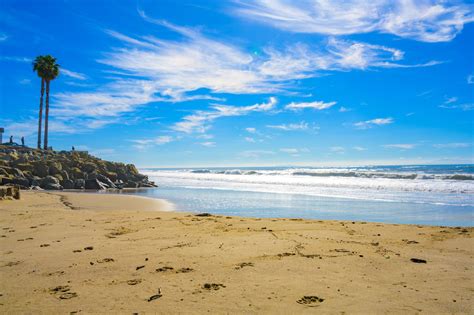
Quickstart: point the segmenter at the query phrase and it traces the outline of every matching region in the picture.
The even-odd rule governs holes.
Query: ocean
[[[337,167],[312,167],[298,168],[294,167],[242,168],[199,168],[171,169],[149,168],[139,170],[159,185],[159,188],[138,190],[132,193],[158,198],[163,198],[173,202],[179,211],[206,212],[215,214],[257,217],[272,217],[349,220],[394,223],[423,224],[447,226],[473,226],[474,212],[474,164],[467,165],[419,165],[397,166]]]

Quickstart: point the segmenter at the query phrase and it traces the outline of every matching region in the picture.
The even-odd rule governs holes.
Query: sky
[[[51,82],[50,143],[56,150],[86,150],[104,159],[134,163],[140,167],[257,166],[320,166],[383,164],[422,164],[473,163],[474,157],[474,1],[386,0],[361,1],[291,0],[204,1],[140,0],[131,1],[93,0],[0,0],[0,126],[5,128],[4,140],[12,134],[17,142],[22,135],[30,147],[36,145],[40,88],[40,79],[32,70],[32,61],[36,56],[50,54],[57,58],[61,68],[59,77]]]

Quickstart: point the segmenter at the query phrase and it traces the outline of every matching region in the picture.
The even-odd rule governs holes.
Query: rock
[[[17,177],[15,178],[13,178],[12,183],[19,186],[23,189],[28,189],[30,187],[30,183],[28,179],[27,178]]]
[[[89,179],[85,180],[85,189],[98,190],[103,190],[107,189],[107,187],[97,179]]]
[[[108,186],[108,188],[116,188],[115,184],[108,178],[106,176],[99,174],[98,173],[97,178],[98,180],[104,184]]]
[[[47,184],[42,187],[40,187],[46,190],[63,190],[63,187],[59,184],[47,183],[49,184]]]
[[[56,162],[50,162],[48,166],[49,166],[49,175],[52,175],[61,174],[62,169],[62,165],[60,163]]]
[[[20,191],[19,187],[11,186],[0,186],[0,200],[15,199],[20,199]]]
[[[74,182],[74,188],[77,189],[84,189],[85,187],[85,180],[80,178],[81,179],[76,179]]]
[[[40,161],[33,164],[33,172],[32,170],[33,175],[35,175],[41,177],[41,178],[45,177],[49,175],[49,167],[44,162]]]
[[[73,181],[69,179],[64,179],[66,180],[61,181],[61,185],[62,185],[64,189],[74,189],[75,185],[74,181]]]
[[[135,182],[131,181],[127,181],[124,186],[126,188],[138,188],[139,186],[139,184]]]
[[[41,182],[41,178],[37,176],[32,176],[34,177],[29,178],[29,182],[30,186],[40,186]]]
[[[88,163],[83,164],[81,168],[83,172],[90,173],[94,172],[96,169],[96,165],[94,163],[88,162]]]
[[[59,184],[59,180],[55,177],[51,176],[47,176],[41,180],[41,182],[40,187],[47,190],[61,190],[64,188]]]

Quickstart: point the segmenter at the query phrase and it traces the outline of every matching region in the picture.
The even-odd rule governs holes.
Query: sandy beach
[[[399,313],[473,313],[473,228],[455,228],[358,222],[287,219],[267,219],[196,215],[172,211],[173,207],[168,202],[131,196],[50,192],[23,192],[20,201],[0,201],[0,312],[5,313],[229,313]]]

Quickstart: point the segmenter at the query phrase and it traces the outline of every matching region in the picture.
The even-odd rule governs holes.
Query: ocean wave
[[[474,174],[457,173],[453,174],[439,174],[416,172],[389,172],[373,170],[362,170],[340,169],[293,169],[271,170],[256,170],[234,169],[219,170],[203,169],[195,169],[186,171],[195,174],[210,174],[233,175],[264,175],[277,176],[281,175],[300,176],[323,177],[343,177],[366,178],[404,179],[413,180],[456,180],[460,181],[469,180],[474,180]]]

